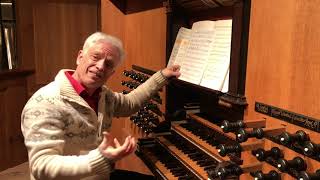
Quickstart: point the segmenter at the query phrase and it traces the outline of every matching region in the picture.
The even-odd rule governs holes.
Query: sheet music
[[[194,23],[191,30],[186,28],[180,28],[168,63],[168,66],[175,64],[179,64],[181,67],[180,71],[181,75],[179,79],[213,89],[221,91],[221,90],[228,91],[228,82],[229,78],[227,78],[229,70],[231,45],[232,24],[232,20],[220,20],[218,21],[201,21]],[[226,81],[227,85],[224,85]]]
[[[180,72],[181,70],[181,75],[179,79],[192,83],[196,84],[200,84],[203,74],[207,64],[208,56],[210,55],[210,51],[212,44],[214,40],[214,21],[201,21],[193,24],[192,29],[192,33],[189,44],[187,49],[187,53],[180,63],[181,67]]]
[[[223,88],[225,80],[229,70],[230,60],[231,43],[232,25],[232,20],[224,20],[220,21],[216,21],[215,31],[214,36],[214,42],[213,42],[209,57],[208,56],[207,66],[204,72],[200,85],[213,89],[221,91]]]
[[[188,44],[191,37],[191,34],[192,30],[182,27],[181,27],[177,35],[174,46],[172,50],[171,55],[169,59],[168,65],[166,66],[170,66],[176,64],[180,64],[182,58],[185,56]]]
[[[205,21],[200,21],[193,23],[192,28],[193,31],[206,31],[204,30],[210,31],[214,31],[215,29],[215,25],[216,21],[203,20]]]

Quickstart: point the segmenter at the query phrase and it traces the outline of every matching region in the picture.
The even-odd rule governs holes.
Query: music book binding
[[[178,79],[185,81],[219,91],[226,92],[228,91],[229,77],[230,54],[231,48],[232,19],[228,20],[204,21],[195,22],[191,29],[182,27],[180,28],[175,41],[168,64],[168,66],[175,64],[179,64],[181,67],[181,75]]]

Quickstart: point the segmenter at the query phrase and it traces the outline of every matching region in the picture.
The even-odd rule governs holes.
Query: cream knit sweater
[[[108,159],[103,157],[97,149],[102,139],[101,136],[102,131],[108,130],[111,125],[112,117],[128,116],[138,110],[141,106],[145,102],[164,85],[165,79],[159,71],[155,74],[144,83],[127,95],[113,92],[105,86],[102,87],[98,108],[98,117],[92,108],[77,94],[64,73],[67,70],[61,70],[57,75],[54,81],[40,89],[29,99],[23,110],[21,117],[21,126],[28,152],[31,176],[31,180],[60,179],[58,180],[69,179],[108,179],[111,169],[111,163]]]

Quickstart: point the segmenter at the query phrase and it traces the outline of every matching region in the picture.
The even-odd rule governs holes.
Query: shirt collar
[[[82,85],[72,76],[74,72],[72,71],[65,71],[65,74],[67,78],[70,82],[73,87],[78,95],[82,97],[88,97],[89,95],[88,91],[87,91],[83,85]],[[100,86],[99,88],[95,90],[95,91],[92,95],[91,97],[98,97],[102,89]]]

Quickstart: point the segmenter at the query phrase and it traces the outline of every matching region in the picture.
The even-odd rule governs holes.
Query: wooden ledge
[[[0,73],[0,80],[6,79],[10,79],[14,78],[19,77],[27,76],[34,73],[35,71],[32,69],[15,69],[11,70],[1,70]]]

